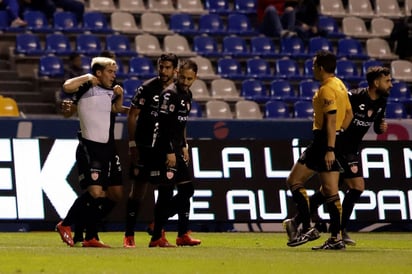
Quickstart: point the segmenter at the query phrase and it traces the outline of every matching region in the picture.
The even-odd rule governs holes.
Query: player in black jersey
[[[132,101],[128,116],[129,151],[131,164],[130,177],[132,181],[132,187],[127,202],[126,226],[123,244],[124,248],[135,248],[134,233],[138,213],[146,193],[149,180],[149,171],[147,168],[147,158],[151,153],[153,134],[157,113],[160,93],[171,84],[173,83],[177,70],[178,62],[178,58],[175,54],[169,53],[165,53],[160,56],[157,61],[158,76],[144,82],[142,86],[138,87]]]
[[[375,133],[380,134],[385,133],[387,129],[387,124],[384,119],[387,100],[392,85],[390,72],[389,68],[377,66],[368,69],[366,76],[368,87],[355,89],[349,91],[349,97],[352,107],[354,117],[347,129],[337,136],[337,148],[340,152],[339,161],[345,171],[340,176],[348,187],[342,205],[342,218],[341,222],[342,240],[349,245],[354,245],[357,243],[350,238],[346,231],[347,225],[355,204],[358,200],[364,190],[365,186],[364,179],[359,164],[359,150],[360,144],[364,136],[372,125]],[[316,215],[316,211],[319,206],[324,203],[324,197],[319,190],[310,199],[311,213]]]
[[[82,188],[87,190],[77,198],[63,221],[59,223],[56,227],[63,241],[72,247],[75,243],[71,237],[71,225],[76,224],[86,225],[86,236],[83,247],[109,247],[98,240],[97,233],[97,224],[113,207],[116,200],[120,199],[122,191],[121,178],[121,169],[114,143],[114,113],[123,112],[123,90],[119,85],[113,86],[117,65],[115,61],[109,58],[97,57],[92,59],[92,74],[87,74],[67,80],[63,86],[65,92],[74,94],[77,102],[77,111],[79,116],[81,131],[79,138],[79,144],[76,154],[77,165],[79,170],[79,180]],[[114,191],[107,192],[108,187]]]
[[[150,161],[150,179],[152,183],[158,184],[158,196],[155,208],[155,221],[154,228],[149,247],[174,247],[174,245],[170,244],[162,234],[163,228],[169,217],[178,214],[178,236],[176,240],[176,245],[186,245],[191,246],[200,244],[201,241],[190,237],[188,228],[189,222],[190,199],[193,195],[194,189],[188,165],[189,158],[188,145],[186,141],[186,124],[191,108],[192,95],[190,88],[197,75],[197,64],[191,60],[183,60],[179,66],[177,78],[176,82],[164,90],[159,97],[159,103],[158,116],[154,139],[154,152]],[[177,194],[173,196],[173,191],[176,186]]]

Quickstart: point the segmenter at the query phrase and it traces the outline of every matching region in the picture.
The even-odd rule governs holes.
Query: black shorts
[[[348,153],[340,156],[339,157],[339,161],[344,171],[342,175],[343,178],[346,179],[354,178],[363,176],[362,171],[359,165],[359,154],[355,153]]]
[[[152,158],[153,148],[151,147],[141,145],[137,145],[136,149],[137,149],[139,157],[138,163],[137,166],[132,165],[130,168],[129,177],[137,183],[145,183],[149,182],[150,176],[150,167],[149,169],[150,162]],[[138,171],[137,176],[134,172],[135,167],[136,169],[137,167]]]
[[[341,172],[343,171],[338,159],[338,155],[335,155],[336,159],[332,166],[330,170],[328,170],[325,161],[325,155],[327,152],[327,142],[326,133],[318,130],[314,131],[314,137],[313,141],[309,144],[298,160],[298,162],[305,165],[309,168],[317,172],[337,171]]]
[[[118,154],[114,143],[113,145],[112,143],[111,160],[109,164],[109,179],[107,187],[108,186],[118,186],[123,185],[122,166],[121,168],[120,158]]]

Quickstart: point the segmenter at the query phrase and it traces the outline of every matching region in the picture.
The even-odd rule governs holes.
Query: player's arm
[[[187,162],[190,160],[189,152],[189,148],[186,137],[187,136],[186,132],[186,128],[185,126],[184,133],[184,144],[185,144],[183,148],[182,147],[183,157],[184,161]]]
[[[71,100],[63,100],[61,103],[61,108],[62,114],[64,118],[68,118],[74,115],[77,111],[77,105]]]
[[[129,110],[129,112],[127,118],[128,133],[129,147],[130,159],[132,164],[137,164],[139,159],[138,151],[137,151],[135,139],[136,129],[136,122],[141,110],[138,108],[132,105]]]
[[[166,163],[167,167],[176,167],[176,156],[175,152],[176,150],[175,146],[174,133],[174,126],[175,124],[174,119],[176,119],[175,115],[176,107],[176,103],[174,99],[174,93],[167,91],[161,94],[159,101],[159,111],[158,113],[159,129],[161,137],[167,144],[167,158]]]
[[[374,121],[374,132],[377,134],[381,134],[386,132],[388,126],[385,120],[384,113],[385,113],[385,109],[382,109],[382,110],[376,117]]]
[[[89,83],[93,86],[97,85],[98,81],[96,77],[89,73],[83,75],[66,80],[63,85],[63,91],[67,93],[75,93],[82,86],[87,83]]]
[[[117,113],[121,113],[124,111],[123,104],[123,89],[120,85],[116,85],[113,89],[114,93],[116,97],[113,104],[112,105],[112,112]]]
[[[328,148],[326,153],[325,155],[325,159],[326,165],[328,169],[331,169],[332,165],[335,160],[335,156],[334,152],[336,137],[336,110],[330,110],[332,111],[328,111],[325,115],[325,124],[327,136],[327,144]]]

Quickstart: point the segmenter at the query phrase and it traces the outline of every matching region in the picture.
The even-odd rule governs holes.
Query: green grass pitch
[[[194,247],[163,248],[148,248],[149,236],[142,232],[136,232],[136,241],[137,247],[133,249],[123,249],[122,244],[123,233],[119,232],[103,232],[99,235],[104,242],[111,245],[111,249],[85,248],[71,248],[62,243],[59,236],[56,232],[18,232],[14,233],[0,233],[0,273],[159,273],[253,273],[375,273],[412,273],[412,233],[350,233],[351,237],[357,241],[357,247],[347,246],[346,250],[334,251],[312,251],[310,247],[324,243],[328,235],[324,234],[320,239],[295,248],[286,246],[286,235],[282,233],[246,233],[242,232],[226,233],[194,233],[193,236],[202,240],[202,245]],[[170,232],[166,235],[170,242],[174,243],[176,232]]]

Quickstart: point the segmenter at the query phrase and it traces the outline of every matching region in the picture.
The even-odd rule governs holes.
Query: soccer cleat
[[[126,248],[134,248],[136,247],[134,239],[134,236],[125,236],[123,242],[123,247]]]
[[[183,235],[182,236],[177,238],[176,241],[176,245],[181,246],[192,246],[199,245],[201,244],[201,240],[192,238],[190,237],[189,233],[187,233]]]
[[[169,243],[165,237],[162,237],[155,241],[150,241],[149,246],[150,248],[153,247],[170,248],[172,248],[176,247],[176,246]]]
[[[356,241],[355,241],[352,239],[350,237],[346,231],[347,230],[343,230],[342,233],[342,238],[343,242],[347,245],[355,246],[356,245]]]
[[[296,238],[298,233],[298,232],[297,228],[293,219],[288,219],[284,220],[282,224],[283,224],[284,229],[285,229],[288,236],[288,240],[289,242]]]
[[[306,243],[306,242],[315,240],[319,238],[321,236],[316,228],[310,228],[305,232],[299,232],[299,233],[296,238],[292,239],[293,240],[288,241],[287,245],[291,247],[295,247]]]
[[[55,230],[58,232],[63,242],[72,247],[74,246],[74,242],[72,238],[71,227],[69,226],[64,226],[62,225],[62,221],[60,221],[56,226]]]
[[[312,247],[312,250],[341,250],[346,248],[345,245],[345,243],[341,240],[331,237],[326,241],[325,242],[323,245],[319,246]]]
[[[92,238],[92,239],[84,241],[82,246],[85,247],[103,248],[110,248],[110,246],[105,244],[101,241],[97,240],[94,238]]]

